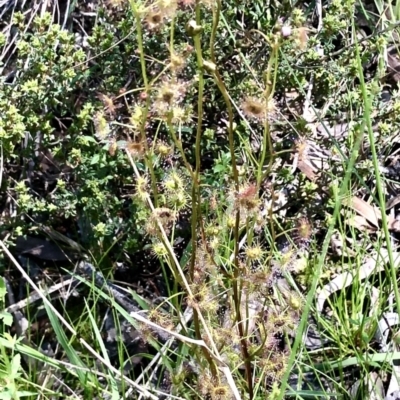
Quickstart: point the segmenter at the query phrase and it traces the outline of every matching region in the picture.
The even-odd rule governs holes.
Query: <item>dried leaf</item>
[[[373,225],[378,228],[379,228],[379,219],[381,219],[381,213],[379,209],[377,207],[373,206],[356,196],[353,196],[351,200],[351,206],[357,213],[363,217]]]
[[[400,62],[399,58],[397,54],[393,55],[389,53],[387,57],[388,63],[388,64],[387,68],[391,77],[395,82],[399,82],[400,80]]]
[[[333,137],[337,139],[341,139],[342,138],[348,133],[349,129],[349,124],[347,123],[341,123],[333,125],[328,124],[330,123],[326,123],[322,124],[322,123],[318,126],[317,127],[317,131],[320,135],[321,136],[326,138]]]
[[[361,231],[373,232],[377,230],[377,228],[368,223],[368,222],[365,218],[360,215],[354,215],[347,219],[346,218],[346,223],[351,226]]]
[[[388,229],[395,232],[400,232],[400,221],[396,219],[391,218],[388,222]]]
[[[386,210],[388,210],[394,207],[395,206],[400,203],[400,195],[398,195],[390,199],[386,202]]]
[[[298,165],[297,164],[298,169],[306,175],[308,179],[309,179],[312,181],[316,181],[318,177],[315,173],[312,167],[312,166],[301,160],[299,160]]]
[[[357,398],[357,394],[359,390],[360,385],[362,385],[364,389],[362,389],[368,392],[367,396],[369,400],[376,400],[383,399],[385,395],[384,386],[382,380],[379,375],[375,372],[370,372],[364,379],[364,383],[360,380],[353,385],[350,390],[350,397],[352,400]]]
[[[378,228],[380,227],[379,223],[382,218],[381,212],[379,208],[375,206],[373,206],[361,199],[354,195],[348,205],[352,208],[361,216],[367,221],[375,227]],[[388,229],[395,231],[400,231],[400,221],[396,221],[391,215],[387,216]],[[361,220],[357,221],[363,225]]]

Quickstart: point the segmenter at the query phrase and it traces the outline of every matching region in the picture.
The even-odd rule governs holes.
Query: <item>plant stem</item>
[[[239,234],[240,212],[239,208],[236,210],[234,234],[234,278],[232,283],[236,320],[240,338],[241,350],[244,361],[249,398],[251,400],[254,396],[253,391],[253,387],[251,361],[248,349],[247,338],[247,333],[243,323],[240,309],[241,301],[242,287],[240,277],[239,256],[238,258],[239,248]],[[233,108],[226,88],[216,66],[215,47],[216,32],[218,27],[221,8],[221,1],[217,0],[216,5],[213,11],[213,23],[210,44],[210,49],[211,59],[215,66],[214,77],[217,85],[224,98],[227,107],[229,120],[228,127],[229,146],[231,157],[232,171],[236,192],[239,192],[239,178],[235,155],[233,120]]]
[[[136,25],[138,45],[142,75],[144,83],[145,92],[147,95],[146,102],[146,106],[143,113],[143,117],[142,122],[140,128],[141,139],[145,148],[145,162],[150,172],[152,190],[154,201],[155,207],[158,207],[158,193],[157,182],[154,170],[153,163],[149,149],[147,141],[146,130],[146,125],[148,114],[150,107],[150,91],[151,87],[148,80],[147,73],[146,64],[144,56],[145,55],[143,43],[143,36],[141,24],[141,19],[136,4],[135,0],[130,0],[130,4],[136,20]]]

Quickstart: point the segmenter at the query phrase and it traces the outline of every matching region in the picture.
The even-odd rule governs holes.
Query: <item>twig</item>
[[[42,298],[39,293],[33,293],[33,294],[17,303],[11,305],[5,309],[6,312],[13,313],[26,307],[27,306],[32,304],[38,300]],[[80,282],[75,279],[76,278],[73,278],[69,279],[59,283],[52,286],[47,290],[44,292],[48,295],[54,292],[56,292],[66,286],[76,284]]]
[[[318,25],[317,29],[319,33],[321,31],[323,26],[322,9],[322,4],[321,0],[316,0],[316,10],[318,18]]]

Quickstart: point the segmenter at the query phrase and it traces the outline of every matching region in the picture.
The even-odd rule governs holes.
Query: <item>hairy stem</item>
[[[233,290],[233,294],[235,309],[236,320],[240,338],[241,350],[244,361],[248,388],[249,399],[251,400],[254,396],[252,378],[251,361],[248,349],[247,334],[242,318],[240,310],[242,287],[240,278],[239,256],[239,234],[240,212],[238,207],[235,215],[234,242],[234,269]],[[223,97],[227,107],[229,121],[228,128],[229,147],[231,156],[232,170],[236,193],[239,191],[239,178],[236,161],[235,154],[233,119],[233,109],[226,87],[216,66],[215,45],[216,34],[219,22],[221,6],[221,1],[217,0],[216,5],[213,11],[213,23],[210,44],[210,49],[211,59],[215,66],[214,77],[217,85]]]

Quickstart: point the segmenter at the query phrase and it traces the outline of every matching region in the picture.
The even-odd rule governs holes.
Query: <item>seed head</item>
[[[212,388],[211,391],[210,396],[212,400],[226,400],[231,398],[231,392],[228,386],[224,385],[220,385]]]
[[[168,251],[165,246],[161,241],[156,241],[152,244],[151,248],[151,252],[153,256],[159,259],[165,259],[168,255]]]
[[[175,72],[179,72],[185,67],[186,63],[186,59],[183,55],[173,52],[172,51],[170,63],[171,70]]]
[[[153,106],[155,111],[159,116],[163,117],[167,113],[177,107],[183,98],[186,90],[185,85],[181,82],[171,79],[165,79],[156,90],[156,98]],[[176,120],[177,115],[173,116]]]
[[[261,121],[266,119],[266,106],[265,102],[260,100],[253,97],[247,97],[242,103],[242,109],[245,115],[251,118],[256,119]]]
[[[250,246],[245,249],[245,253],[248,259],[252,261],[256,260],[260,260],[264,254],[264,250],[262,248],[259,244],[255,244],[252,246]]]
[[[247,278],[248,282],[256,286],[256,287],[260,287],[262,288],[266,286],[267,282],[271,280],[271,272],[266,270],[260,270],[248,274]]]
[[[170,209],[165,207],[160,207],[162,208],[155,208],[153,214],[153,218],[157,219],[159,222],[163,224],[171,222],[175,220],[175,216],[174,212]]]
[[[148,191],[148,179],[145,177],[139,177],[137,180],[136,187],[136,191],[135,195],[141,202],[146,203],[147,200],[149,196]]]
[[[171,105],[180,101],[185,93],[185,85],[181,82],[177,81],[173,79],[167,79],[158,87],[157,94],[157,100],[161,101],[169,105]]]
[[[143,141],[128,141],[126,145],[126,149],[128,150],[132,157],[136,159],[140,159],[145,153],[145,146]]]
[[[291,293],[289,296],[288,300],[288,304],[292,309],[296,311],[301,309],[303,305],[303,300],[299,295],[295,293]]]
[[[296,223],[294,238],[295,241],[298,246],[302,248],[306,247],[310,244],[310,240],[313,233],[313,231],[312,226],[310,222],[306,217],[301,217]]]
[[[274,274],[274,276],[279,278],[283,273],[293,271],[295,264],[296,264],[297,252],[290,248],[287,252],[281,253],[280,259],[278,260],[273,260],[273,265],[272,270]]]
[[[171,121],[173,124],[186,123],[190,122],[192,119],[191,110],[190,108],[186,108],[179,106],[174,106],[172,109],[172,114]]]
[[[116,111],[116,108],[114,104],[114,98],[106,95],[102,93],[98,93],[97,96],[102,102],[104,106],[105,112],[111,114],[111,115],[115,115]]]
[[[197,389],[200,394],[204,397],[208,394],[210,389],[212,386],[212,378],[210,373],[206,370],[207,371],[202,371],[202,372],[197,380]]]
[[[250,184],[242,187],[236,195],[235,202],[237,207],[245,211],[254,211],[258,209],[259,203],[257,188],[255,184]]]
[[[158,93],[158,99],[163,102],[169,105],[171,105],[175,97],[175,92],[173,89],[173,85],[166,84],[162,86],[161,86]]]
[[[220,242],[220,238],[216,237],[212,237],[208,242],[208,247],[210,250],[211,251],[216,251],[219,247],[221,243]]]
[[[262,367],[264,372],[265,376],[272,380],[275,380],[276,377],[275,372],[275,364],[269,355],[268,357],[260,359],[260,367]]]
[[[158,141],[156,145],[154,150],[156,154],[157,154],[162,158],[166,158],[172,154],[173,152],[173,150],[171,146],[170,146],[166,143],[162,141]]]
[[[286,370],[288,363],[288,357],[285,353],[281,352],[276,352],[273,356],[272,358],[275,364],[275,379],[277,379],[278,380],[282,378]]]
[[[195,284],[191,286],[191,291],[193,295],[194,296],[189,296],[187,300],[189,306],[194,307],[198,307],[200,303],[201,304],[208,298],[209,290],[208,286],[203,282],[199,283],[201,284]]]
[[[145,19],[145,23],[148,29],[153,31],[158,30],[163,26],[165,20],[164,15],[161,10],[157,8],[154,8],[148,12]]]
[[[153,212],[146,225],[146,230],[149,235],[154,236],[158,236],[159,230],[159,223],[166,232],[168,232],[170,228],[170,224],[175,221],[176,217],[174,211],[170,209],[165,207],[155,208]]]
[[[276,338],[273,332],[267,332],[267,335],[265,339],[264,340],[264,349],[268,352],[270,352],[272,350],[276,350],[278,347],[280,343],[280,340]]]
[[[179,191],[184,189],[184,183],[182,178],[179,173],[176,170],[172,170],[166,177],[163,183],[163,187],[168,191],[170,192],[174,192]]]
[[[174,324],[172,320],[170,315],[166,315],[168,314],[161,312],[158,308],[154,308],[152,309],[151,309],[148,315],[149,320],[164,328],[168,330],[172,330],[174,328]]]
[[[190,195],[184,190],[183,190],[171,194],[168,198],[167,196],[167,202],[170,207],[180,211],[186,208],[189,203],[190,197]]]

